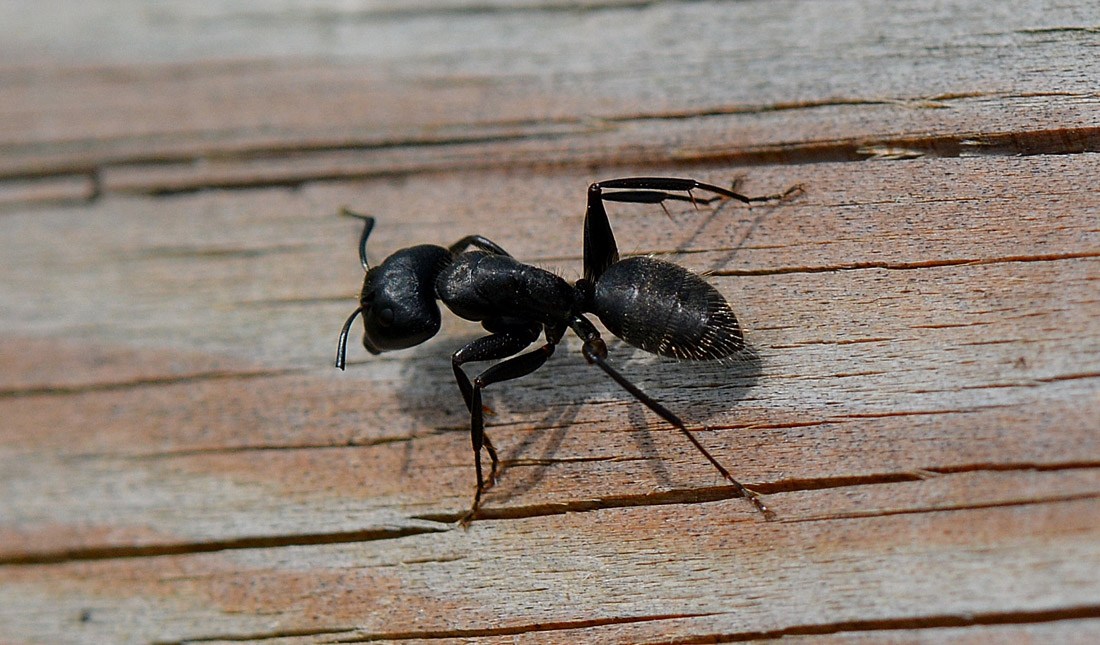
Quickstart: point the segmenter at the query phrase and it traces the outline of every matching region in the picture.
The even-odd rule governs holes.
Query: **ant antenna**
[[[366,246],[368,238],[374,226],[375,220],[372,216],[360,214],[352,211],[344,206],[341,210],[341,215],[364,220],[364,227],[359,240],[359,254],[362,266],[366,273],[370,270],[366,252]],[[361,306],[354,310],[344,324],[339,339],[335,365],[339,370],[344,370],[346,363],[346,349],[350,329],[356,317],[363,313],[363,307]]]
[[[341,370],[345,370],[346,360],[346,354],[347,342],[350,330],[355,318],[363,312],[363,308],[361,305],[353,312],[346,321],[343,327],[339,338],[337,355],[334,366]]]
[[[341,215],[364,220],[365,224],[359,240],[359,255],[364,271],[369,271],[370,268],[366,252],[366,246],[367,240],[374,226],[375,218],[371,216],[357,213],[352,211],[346,207],[341,208]]]

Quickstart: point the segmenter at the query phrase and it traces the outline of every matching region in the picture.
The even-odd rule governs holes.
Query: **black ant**
[[[607,362],[607,346],[585,314],[595,314],[611,333],[638,348],[663,356],[694,360],[724,359],[746,348],[737,319],[724,297],[701,277],[676,264],[650,257],[620,259],[603,202],[664,204],[667,199],[702,204],[731,198],[747,204],[781,199],[798,190],[797,186],[779,195],[752,197],[691,179],[637,177],[598,182],[589,186],[584,227],[584,277],[572,284],[554,273],[517,261],[499,245],[480,235],[468,235],[448,247],[423,244],[396,251],[376,267],[369,267],[365,248],[375,218],[344,212],[366,221],[359,242],[359,255],[366,274],[358,308],[347,318],[340,335],[335,366],[344,370],[348,334],[356,316],[363,314],[365,329],[363,344],[371,354],[413,347],[433,337],[440,329],[441,315],[437,300],[463,319],[480,322],[489,334],[467,344],[451,355],[454,374],[470,414],[477,487],[469,513],[463,519],[464,525],[477,514],[483,493],[495,483],[499,466],[497,453],[484,430],[482,390],[492,384],[526,376],[543,365],[569,328],[583,340],[582,354],[640,402],[680,431],[737,491],[767,517],[772,515],[757,493],[738,482],[697,439],[680,418],[639,389]],[[471,380],[461,367],[467,362],[501,360]],[[492,460],[488,480],[482,474],[481,453],[483,446]],[[543,334],[547,342],[536,350],[519,354]],[[709,198],[695,198],[693,189],[713,193]]]

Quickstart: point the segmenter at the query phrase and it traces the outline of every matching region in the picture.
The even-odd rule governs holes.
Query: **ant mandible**
[[[453,371],[471,417],[470,425],[477,481],[473,503],[461,523],[466,524],[477,514],[484,492],[494,484],[500,467],[497,453],[484,430],[482,390],[489,385],[526,376],[543,365],[569,328],[583,341],[582,354],[641,403],[679,430],[737,491],[768,519],[772,515],[758,494],[740,483],[698,440],[679,417],[638,388],[607,362],[607,345],[585,314],[595,314],[611,333],[637,348],[666,357],[694,360],[720,359],[740,352],[746,346],[737,319],[724,297],[700,276],[676,264],[650,257],[620,258],[603,202],[662,204],[669,199],[701,204],[732,198],[747,204],[781,199],[798,190],[797,185],[782,194],[753,197],[691,179],[633,177],[590,184],[584,226],[584,277],[572,284],[554,273],[517,261],[499,245],[480,235],[465,236],[447,248],[426,244],[396,251],[377,266],[369,267],[365,248],[375,218],[343,211],[366,221],[359,242],[359,255],[366,274],[358,308],[347,319],[340,334],[335,366],[344,370],[350,326],[361,313],[365,323],[364,346],[371,354],[413,347],[433,337],[440,329],[441,315],[437,299],[459,317],[480,323],[490,333],[465,345],[451,355]],[[470,380],[461,366],[469,362],[501,360]],[[480,454],[484,447],[492,462],[488,479],[484,478]],[[547,341],[540,348],[520,354],[542,334]],[[695,198],[693,190],[708,191],[712,197]]]

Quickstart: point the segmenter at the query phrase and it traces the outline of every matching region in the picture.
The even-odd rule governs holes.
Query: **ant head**
[[[360,306],[348,319],[341,334],[336,366],[343,368],[347,337],[356,316],[362,314],[364,321],[363,345],[372,354],[408,348],[420,344],[434,336],[440,328],[441,314],[436,299],[435,280],[441,269],[451,262],[453,256],[447,249],[432,245],[419,245],[395,252],[380,265],[367,270],[360,298]]]
[[[365,333],[363,339],[364,347],[373,354],[415,346],[433,337],[439,331],[441,316],[439,307],[436,301],[435,280],[440,270],[450,262],[452,254],[446,249],[432,245],[419,245],[396,252],[378,266],[372,268],[367,272],[360,298],[360,303],[364,318]]]
[[[345,367],[347,338],[355,318],[362,313],[365,329],[363,340],[364,347],[373,354],[415,346],[434,336],[439,331],[441,315],[436,300],[435,281],[440,271],[453,260],[452,252],[444,248],[432,245],[419,245],[395,252],[377,267],[370,268],[366,252],[366,243],[375,222],[373,217],[354,213],[345,208],[342,214],[364,220],[364,226],[358,245],[360,259],[366,274],[360,297],[360,305],[346,320],[340,335],[335,366],[341,369]]]

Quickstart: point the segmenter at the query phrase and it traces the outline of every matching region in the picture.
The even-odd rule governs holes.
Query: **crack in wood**
[[[807,164],[812,163],[904,159],[927,157],[1063,155],[1100,151],[1100,128],[1077,128],[1047,131],[945,135],[922,137],[886,137],[855,140],[765,144],[751,149],[715,150],[687,147],[675,151],[672,157],[679,164],[718,164],[746,166]],[[148,183],[113,187],[115,192],[130,194],[169,195],[212,189],[242,190],[280,187],[297,188],[309,183],[387,177],[403,177],[419,173],[463,169],[490,170],[504,166],[494,155],[486,155],[483,147],[468,155],[455,151],[445,159],[434,156],[421,160],[411,160],[399,168],[343,170],[333,172],[307,171],[286,174],[209,177],[177,177],[163,184],[153,179]],[[565,168],[598,164],[609,166],[620,164],[635,166],[641,161],[668,155],[667,144],[659,144],[660,151],[639,146],[637,158],[616,151],[613,156],[603,153],[556,156],[545,152],[528,157],[505,154],[507,169],[546,167]],[[545,139],[546,135],[517,135],[502,142],[511,145],[518,141]],[[901,157],[883,156],[879,150],[907,150]],[[583,128],[577,136],[585,136],[589,129]],[[328,150],[319,150],[314,154],[328,154]],[[553,138],[563,138],[565,134],[553,134]],[[450,145],[471,145],[464,141]]]
[[[1043,623],[1100,618],[1100,605],[1081,605],[1064,608],[966,614],[940,614],[921,616],[906,616],[797,625],[775,629],[679,636],[672,640],[645,641],[647,645],[670,645],[741,642],[789,637],[884,631],[921,630]],[[157,640],[153,645],[184,645],[191,643],[222,641],[239,642],[260,641],[281,638],[337,636],[327,642],[344,644],[410,640],[435,640],[513,636],[542,632],[579,630],[673,620],[704,618],[720,614],[708,612],[624,617],[569,621],[537,622],[492,628],[468,628],[391,632],[359,632],[352,628],[337,628],[277,631],[240,634],[215,634],[189,637],[179,640]]]
[[[567,136],[582,136],[617,125],[654,121],[687,121],[698,118],[757,114],[851,106],[903,105],[944,107],[943,102],[987,96],[981,93],[955,93],[926,97],[844,98],[782,103],[717,106],[709,108],[632,113],[590,118],[562,117],[502,119],[473,126],[462,124],[436,126],[427,130],[418,128],[396,133],[389,131],[377,136],[340,137],[311,136],[306,140],[277,145],[266,143],[242,143],[229,148],[198,151],[189,148],[120,155],[116,152],[99,160],[65,162],[0,173],[0,180],[39,179],[69,175],[86,175],[93,186],[91,200],[102,197],[105,188],[101,176],[104,169],[121,167],[191,165],[203,160],[236,161],[275,159],[305,154],[423,148],[555,139]],[[900,147],[907,141],[932,141],[930,137],[867,140],[844,147],[856,150],[855,157],[860,157],[859,148]],[[209,138],[232,138],[236,131],[213,131],[206,133]],[[1071,97],[1082,96],[1077,94],[1058,94]],[[876,156],[868,153],[863,158]]]
[[[782,523],[794,524],[799,523],[870,518],[941,512],[948,512],[1034,505],[1075,501],[1090,499],[1100,499],[1100,492],[1095,493],[1083,493],[1007,500],[995,502],[946,504],[935,506],[927,506],[898,509],[881,509],[872,511],[860,512],[834,513],[808,516],[786,520],[778,520]]]
[[[117,260],[124,261],[170,259],[234,259],[251,258],[282,254],[297,253],[307,250],[322,248],[316,245],[308,244],[273,244],[268,246],[248,248],[242,247],[233,248],[221,247],[179,246],[153,246],[129,255],[116,256]]]
[[[843,621],[828,623],[798,625],[779,629],[715,634],[700,634],[688,637],[678,637],[674,640],[648,641],[645,645],[699,645],[705,643],[728,643],[781,638],[791,636],[841,634],[839,633],[951,628],[1039,623],[1100,618],[1100,605],[1082,605],[1068,608],[965,614],[949,614]]]
[[[481,508],[477,520],[511,520],[630,507],[705,503],[740,499],[736,488],[731,486],[716,486],[703,488],[679,489],[640,494],[607,496],[596,499],[498,508]],[[988,468],[966,466],[925,468],[917,471],[815,478],[801,478],[746,484],[750,488],[765,495],[921,481],[928,478],[928,473],[942,474],[987,471],[999,472],[1041,470],[1030,463],[1018,464],[1001,464]],[[946,507],[919,507],[898,512],[915,513],[990,507],[1024,505],[1100,497],[1100,493],[1085,493],[1060,497],[1042,498]],[[443,523],[454,523],[465,517],[464,513],[432,513],[417,515],[411,518]],[[1100,465],[1074,462],[1067,465],[1066,470],[1100,467]],[[897,514],[893,511],[866,513],[866,517]],[[1043,471],[1062,470],[1056,463],[1042,466]],[[838,515],[837,517],[816,517],[808,519],[849,519]],[[805,518],[777,521],[782,522],[810,521]]]
[[[929,410],[895,410],[878,412],[852,413],[841,415],[835,415],[821,421],[826,423],[838,420],[848,420],[894,418],[915,416],[920,417],[938,415],[969,414],[982,411],[1001,409],[1010,409],[1019,407],[1015,404],[991,404],[962,408],[949,408]]]
[[[969,265],[973,266],[1012,263],[1049,262],[1082,259],[1100,258],[1100,252],[1090,251],[1071,253],[991,257],[983,258],[966,258],[931,260],[915,262],[860,262],[815,266],[766,267],[757,269],[732,269],[711,271],[710,275],[728,277],[761,276],[803,273],[820,273],[863,270],[911,270]]]
[[[993,389],[1025,387],[1024,388],[1036,387],[1044,384],[1068,381],[1085,380],[1100,378],[1100,372],[1081,372],[1069,374],[1061,374],[1044,377],[1030,377],[1015,381],[1001,381],[962,386],[958,387],[951,391],[981,391]],[[926,390],[914,389],[912,393],[936,392],[941,390],[924,389]]]
[[[1093,127],[993,133],[963,133],[951,135],[869,137],[858,140],[817,141],[802,143],[778,143],[762,145],[752,149],[726,150],[713,150],[686,148],[677,151],[676,159],[684,163],[697,164],[722,164],[746,166],[778,164],[782,165],[873,160],[902,160],[923,157],[950,158],[968,156],[1000,156],[1065,155],[1100,151],[1100,128]],[[897,151],[905,151],[902,155],[892,154]]]
[[[536,623],[494,628],[484,628],[389,632],[363,634],[351,639],[342,639],[333,642],[340,643],[357,643],[394,640],[471,638],[518,635],[538,632],[572,630],[670,620],[706,617],[714,613],[687,613],[644,616],[614,617],[598,619]]]
[[[941,474],[951,474],[975,472],[1035,471],[1059,471],[1080,470],[1100,468],[1100,461],[1070,461],[1053,463],[1025,462],[1002,463],[984,462],[946,466],[940,466],[923,469],[924,471]]]
[[[204,542],[187,542],[147,545],[123,545],[69,549],[36,553],[15,553],[0,557],[0,566],[47,565],[78,561],[152,557],[195,554],[229,550],[278,548],[292,546],[339,544],[396,539],[427,533],[438,533],[453,530],[466,513],[461,512],[415,514],[407,519],[431,524],[353,531],[237,538]],[[739,499],[738,490],[730,485],[703,488],[670,490],[643,494],[609,496],[597,499],[501,508],[482,508],[477,521],[526,519],[571,513],[588,512],[620,508],[681,504],[696,504]],[[1100,468],[1100,462],[1081,461],[1054,464],[1018,463],[1007,464],[981,463],[931,467],[915,472],[883,473],[853,476],[796,479],[750,484],[751,488],[765,495],[919,481],[927,479],[929,474],[947,475],[961,473],[1021,471],[1052,471]],[[1100,498],[1100,493],[1087,492],[1075,494],[972,504],[959,504],[796,518],[776,521],[782,523],[840,520],[897,515],[1017,506]]]
[[[594,127],[591,120],[565,122],[573,128],[563,131],[534,128],[518,132],[488,133],[382,141],[331,141],[295,142],[292,146],[249,148],[227,151],[163,153],[154,158],[127,157],[90,161],[84,164],[62,164],[54,168],[9,171],[0,177],[0,181],[78,174],[86,175],[96,188],[88,201],[101,198],[106,193],[161,195],[188,193],[215,188],[243,190],[282,187],[296,188],[311,182],[350,180],[390,176],[394,177],[451,169],[493,169],[505,164],[486,154],[484,146],[590,135]],[[747,166],[933,157],[1059,155],[1100,151],[1100,126],[996,133],[981,132],[946,135],[868,137],[860,139],[765,144],[752,148],[710,150],[691,146],[675,151],[674,160],[682,164],[719,163]],[[398,167],[332,171],[310,170],[308,164],[294,170],[236,176],[231,172],[220,177],[186,173],[163,182],[154,176],[133,184],[114,186],[100,176],[108,169],[147,166],[177,166],[185,170],[204,160],[247,163],[256,158],[276,159],[331,154],[336,152],[441,148],[470,145],[483,146],[467,155],[451,150],[446,158],[412,159]],[[714,108],[680,113],[616,116],[599,119],[601,123],[622,124],[653,120],[681,119],[797,109],[815,109],[831,105],[874,105],[914,103],[907,99],[837,99],[828,101],[747,107]],[[640,160],[617,153],[613,158],[605,154],[552,156],[545,152],[525,158],[505,154],[507,167],[561,167],[626,164],[635,165]],[[653,159],[653,152],[643,146],[637,151],[644,159]],[[668,157],[667,144],[660,144],[664,157]],[[881,153],[885,151],[905,151],[903,155]],[[531,126],[546,126],[539,121]]]
[[[338,544],[397,539],[420,534],[444,532],[454,528],[450,526],[411,525],[400,527],[324,533],[245,537],[203,542],[186,542],[143,545],[123,545],[69,549],[31,553],[16,553],[0,556],[0,566],[37,565],[47,565],[78,561],[105,560],[199,554],[230,550],[261,549],[300,546]]]
[[[355,628],[343,628],[284,630],[243,634],[228,634],[187,637],[180,640],[153,640],[150,645],[185,645],[189,643],[196,643],[217,641],[222,642],[237,642],[260,641],[284,638],[303,638],[355,633]]]
[[[282,368],[250,371],[221,371],[199,372],[184,375],[142,378],[120,381],[67,385],[48,385],[0,389],[0,399],[45,396],[61,396],[76,395],[97,392],[104,392],[170,385],[188,384],[219,380],[265,378],[310,372],[306,368]]]
[[[322,628],[306,630],[287,630],[242,634],[215,634],[189,637],[179,640],[156,640],[152,645],[185,645],[189,643],[220,641],[242,642],[294,637],[329,636],[349,634],[346,638],[326,641],[333,643],[358,643],[406,640],[468,638],[521,635],[529,633],[585,629],[589,628],[711,616],[713,612],[659,615],[618,617],[598,619],[533,623],[505,627],[365,633],[351,628]]]
[[[211,455],[226,455],[256,452],[282,452],[347,449],[372,447],[397,443],[404,443],[419,439],[446,434],[457,429],[442,428],[415,434],[383,437],[367,440],[358,440],[352,439],[339,443],[291,444],[263,444],[193,448],[121,455],[114,453],[78,453],[65,458],[75,460],[124,458],[133,461],[172,459]]]
[[[542,458],[501,459],[501,465],[509,468],[520,467],[538,467],[561,464],[588,463],[615,462],[614,463],[649,461],[650,457],[640,456],[634,456],[617,455],[613,456],[571,457],[556,458],[554,457]]]

